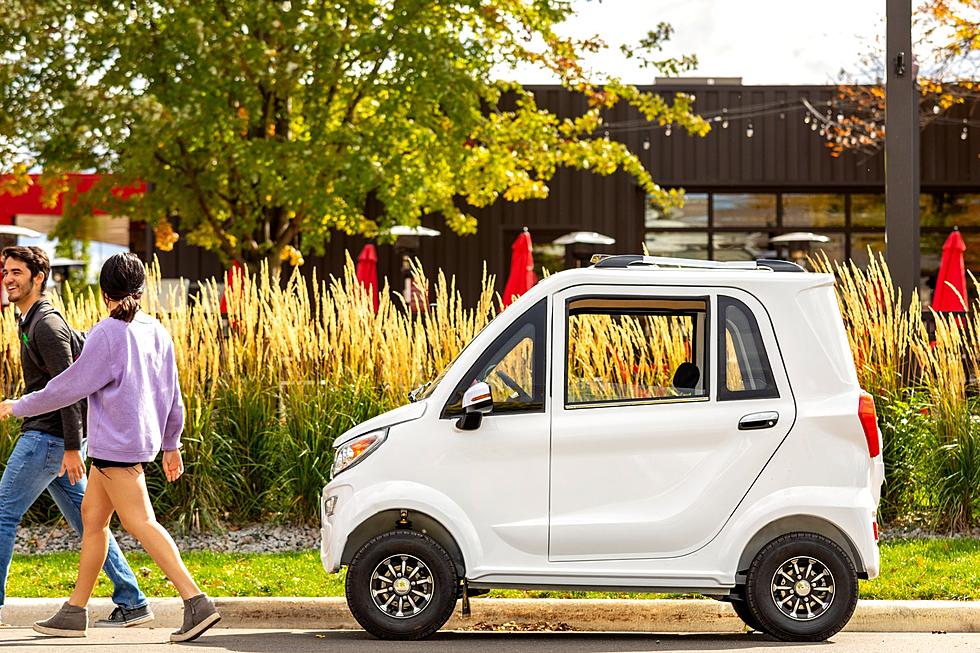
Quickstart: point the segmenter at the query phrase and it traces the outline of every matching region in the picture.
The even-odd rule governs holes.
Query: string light
[[[816,123],[812,123],[810,126],[811,131],[815,131],[818,129],[818,125]]]
[[[968,129],[965,125],[962,129],[960,136],[961,140],[965,140],[964,141],[968,139]]]
[[[933,107],[933,113],[937,115],[940,113],[941,109],[939,105],[937,104],[936,103]]]
[[[722,127],[723,129],[727,129],[729,127],[729,123],[727,119],[724,119],[722,123]]]
[[[810,124],[811,122],[811,117],[809,113],[807,113],[804,118],[804,123],[806,124]]]
[[[754,134],[754,130],[752,122],[749,122],[745,133],[747,138],[752,138]]]
[[[642,147],[645,151],[650,149],[650,141],[646,138],[643,142]]]
[[[665,129],[664,134],[666,137],[670,137],[672,133],[671,124],[667,124],[666,128]]]

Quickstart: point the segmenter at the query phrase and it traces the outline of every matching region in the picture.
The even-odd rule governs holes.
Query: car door
[[[549,529],[549,559],[555,561],[677,557],[697,550],[717,535],[788,432],[795,418],[795,407],[768,316],[757,299],[741,290],[635,286],[578,286],[556,295],[552,325],[555,342],[552,372],[555,386],[552,406]]]
[[[439,473],[426,481],[437,486],[458,505],[477,530],[482,551],[480,560],[467,563],[492,566],[519,561],[526,565],[539,563],[546,556],[550,417],[547,412],[548,354],[548,300],[542,299],[519,316],[488,344],[458,381],[444,406],[435,427],[440,430],[439,446],[427,452],[439,465]],[[463,393],[475,382],[488,382],[493,398],[493,407],[476,430],[461,430],[455,426],[461,414]]]

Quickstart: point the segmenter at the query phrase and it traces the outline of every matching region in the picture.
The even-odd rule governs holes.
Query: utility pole
[[[885,117],[886,132],[885,149],[886,258],[896,289],[900,290],[903,304],[908,305],[913,294],[918,291],[920,272],[920,237],[919,192],[920,186],[919,117],[918,100],[912,51],[911,22],[911,0],[887,0],[886,21],[886,88]]]

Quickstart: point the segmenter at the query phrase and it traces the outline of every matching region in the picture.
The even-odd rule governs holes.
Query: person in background
[[[117,513],[124,528],[135,537],[175,587],[184,601],[183,626],[169,637],[172,642],[193,641],[221,619],[211,599],[202,592],[189,573],[170,534],[156,520],[147,490],[144,469],[163,448],[163,470],[169,483],[177,480],[185,470],[179,450],[184,414],[172,338],[157,320],[141,311],[138,303],[145,289],[145,268],[137,256],[128,252],[110,257],[101,269],[100,288],[110,316],[92,327],[79,358],[41,390],[0,404],[0,417],[25,417],[55,410],[88,396],[89,453],[91,461],[89,486],[82,505],[84,529],[76,586],[68,600],[52,618],[35,623],[34,629],[42,634],[70,637],[86,636],[87,606],[106,554],[111,516]]]
[[[86,487],[85,467],[83,463],[86,447],[83,426],[85,415],[84,402],[75,402],[60,409],[38,414],[22,423],[20,436],[6,464],[0,483],[0,610],[4,604],[6,583],[15,543],[16,530],[27,510],[46,489],[72,528],[81,535],[83,528],[82,505]],[[47,301],[44,291],[50,271],[48,255],[38,247],[9,247],[0,252],[3,273],[2,286],[19,311],[20,361],[26,392],[39,391],[72,363],[71,332],[63,317]],[[114,586],[113,601],[117,606],[108,618],[96,622],[95,626],[128,627],[151,621],[154,617],[132,571],[114,538],[109,533],[107,554],[103,567]]]

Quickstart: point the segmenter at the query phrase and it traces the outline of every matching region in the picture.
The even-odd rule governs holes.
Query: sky
[[[619,44],[635,44],[661,21],[671,23],[675,30],[666,53],[674,55],[694,53],[699,61],[699,68],[685,75],[703,77],[741,77],[744,84],[825,84],[837,82],[840,68],[856,70],[855,63],[877,36],[884,38],[885,0],[822,0],[816,3],[797,0],[571,0],[577,14],[559,29],[566,36],[586,37],[597,35],[611,48],[588,60],[593,71],[618,77],[627,83],[644,84],[653,83],[654,72],[638,68],[619,53]],[[544,84],[557,82],[545,72],[519,68],[516,79],[525,84]]]

